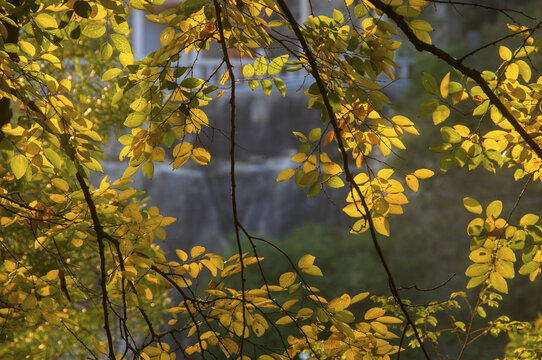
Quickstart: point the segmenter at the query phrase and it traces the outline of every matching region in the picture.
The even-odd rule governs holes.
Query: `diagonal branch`
[[[466,66],[459,60],[453,57],[448,53],[436,46],[424,42],[417,38],[413,31],[409,26],[404,17],[396,13],[391,6],[387,5],[380,0],[370,0],[375,7],[392,19],[418,51],[426,51],[432,54],[438,58],[444,61],[457,70],[469,77],[477,83],[486,95],[490,101],[512,125],[522,138],[531,148],[537,155],[542,160],[542,149],[530,136],[512,114],[505,105],[491,89],[487,83],[482,77],[479,71]]]
[[[355,181],[349,168],[347,153],[341,140],[338,135],[337,142],[341,155],[346,179],[349,184],[357,193],[362,203],[369,225],[372,241],[387,275],[391,291],[394,298],[400,307],[405,317],[407,324],[411,326],[414,332],[426,359],[430,358],[423,344],[418,331],[403,303],[397,290],[393,276],[378,241],[374,224],[367,204],[359,186]],[[341,132],[334,112],[329,101],[327,94],[327,88],[324,82],[320,76],[315,58],[298,26],[296,21],[289,9],[284,0],[276,0],[297,38],[300,42],[304,53],[308,60],[311,70],[323,99],[326,110],[335,134],[339,135]]]

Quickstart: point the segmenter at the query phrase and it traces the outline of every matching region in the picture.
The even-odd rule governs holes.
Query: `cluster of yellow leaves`
[[[420,114],[431,113],[436,126],[446,120],[450,114],[447,97],[451,97],[452,106],[469,99],[474,105],[472,116],[491,119],[492,128],[483,134],[479,125],[474,129],[458,124],[451,127],[446,126],[441,128],[441,133],[444,143],[433,146],[431,150],[442,153],[439,161],[441,170],[445,172],[454,164],[460,168],[467,164],[470,171],[482,164],[488,171],[495,172],[495,166],[502,167],[505,163],[510,167],[517,167],[514,177],[516,180],[531,174],[535,180],[540,178],[542,162],[513,126],[490,101],[479,86],[468,86],[468,82],[463,83],[451,81],[449,72],[444,77],[438,87],[436,80],[428,74],[424,74],[424,87],[429,93],[440,96],[442,104],[435,100],[426,101],[420,108]],[[542,123],[540,116],[533,115],[533,111],[537,108],[542,97],[542,76],[532,83],[532,72],[528,60],[522,60],[539,50],[533,45],[534,39],[526,34],[524,27],[509,26],[513,32],[518,32],[517,36],[524,38],[525,45],[513,52],[505,46],[499,47],[499,55],[504,62],[496,73],[485,71],[481,74],[517,121],[539,146],[542,144],[539,134]]]
[[[370,178],[366,173],[360,173],[354,177],[354,181],[360,190],[361,194],[364,198],[370,213],[371,214],[367,215],[359,194],[355,188],[351,190],[346,200],[350,203],[342,209],[348,216],[360,218],[351,228],[352,233],[360,233],[368,230],[369,226],[367,216],[371,216],[376,230],[379,233],[386,236],[390,236],[388,217],[392,214],[403,214],[402,205],[408,204],[408,200],[404,193],[404,188],[399,181],[390,178],[394,172],[392,169],[381,169],[374,178]],[[405,179],[409,187],[414,191],[418,191],[418,179],[424,179],[433,176],[433,171],[426,169],[420,169],[412,173],[407,175]]]
[[[473,264],[468,267],[465,273],[470,279],[467,288],[471,288],[487,282],[494,289],[503,293],[508,293],[508,287],[506,279],[511,279],[515,277],[514,263],[516,262],[516,256],[514,251],[522,251],[523,266],[518,270],[521,275],[528,275],[532,282],[541,271],[540,267],[542,262],[542,248],[538,243],[542,242],[542,227],[537,225],[539,217],[533,214],[526,214],[520,220],[518,225],[511,224],[505,219],[499,216],[502,211],[502,203],[497,200],[490,203],[486,209],[486,218],[476,218],[469,223],[467,233],[472,237],[470,258]],[[468,197],[464,199],[464,204],[467,210],[476,214],[482,215],[482,206],[474,199]]]
[[[188,314],[189,324],[188,336],[197,335],[197,339],[185,350],[189,354],[201,352],[209,347],[219,347],[226,357],[233,358],[240,355],[241,343],[253,334],[258,338],[264,339],[268,330],[280,326],[293,325],[300,335],[288,337],[288,348],[282,353],[270,353],[259,356],[258,360],[267,360],[273,358],[287,359],[305,351],[311,351],[316,355],[343,356],[350,359],[358,358],[369,359],[375,357],[379,359],[389,359],[389,355],[398,352],[398,347],[390,344],[389,341],[398,337],[388,328],[402,323],[401,319],[386,315],[384,309],[377,307],[370,308],[365,313],[363,321],[355,323],[355,315],[348,310],[349,306],[366,298],[370,294],[365,292],[352,297],[346,294],[328,301],[317,293],[316,287],[308,287],[304,281],[298,282],[298,272],[286,272],[280,276],[278,285],[267,283],[260,288],[241,290],[225,286],[224,279],[241,271],[241,259],[237,254],[224,262],[224,267],[215,269],[206,265],[215,277],[209,284],[204,297],[185,299],[168,311],[172,314]],[[323,276],[320,270],[314,263],[315,257],[309,254],[299,258],[298,267],[302,272],[315,276]],[[191,250],[192,257],[198,257],[202,263],[210,254],[204,254],[203,247],[196,247]],[[247,266],[263,260],[244,254],[242,264]],[[188,255],[178,249],[178,256],[184,261],[188,260]],[[203,319],[196,320],[196,314],[204,314]],[[193,260],[188,267],[198,264],[198,260]],[[169,324],[174,324],[178,320],[172,319]],[[288,294],[285,300],[280,294]],[[247,354],[242,354],[244,358],[249,358]],[[193,275],[198,276],[197,269]],[[275,322],[272,328],[270,322]]]

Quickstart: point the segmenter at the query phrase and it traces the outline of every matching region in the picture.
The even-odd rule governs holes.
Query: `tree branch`
[[[395,12],[391,6],[385,4],[380,0],[370,0],[373,5],[394,21],[419,52],[426,51],[432,54],[438,58],[444,61],[454,68],[475,81],[479,85],[490,101],[511,124],[523,139],[531,148],[536,153],[541,160],[542,158],[542,149],[529,135],[494,92],[490,88],[486,81],[482,77],[480,72],[464,65],[460,60],[456,59],[443,50],[433,45],[428,44],[418,39],[403,17]]]
[[[304,53],[308,60],[311,70],[323,99],[326,110],[335,134],[337,134],[337,142],[341,154],[344,171],[346,179],[350,186],[357,192],[365,212],[374,246],[376,250],[387,275],[391,291],[394,298],[400,307],[408,324],[412,327],[418,341],[426,359],[430,359],[416,327],[404,305],[398,293],[393,276],[378,241],[374,224],[367,204],[359,186],[355,181],[349,168],[348,157],[339,135],[341,132],[327,95],[327,88],[320,76],[316,61],[295,19],[289,9],[284,0],[277,0],[278,5],[282,10],[293,31],[300,42]]]

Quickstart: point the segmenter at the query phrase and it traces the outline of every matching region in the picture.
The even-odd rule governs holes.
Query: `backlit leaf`
[[[120,34],[111,34],[110,37],[114,47],[116,49],[121,53],[131,53],[132,51],[130,44],[126,37]]]
[[[406,183],[409,188],[415,192],[417,192],[419,187],[419,183],[417,177],[416,177],[412,175],[407,175],[405,178]]]
[[[439,105],[432,115],[434,125],[438,125],[444,121],[449,117],[450,113],[450,109],[445,105]]]
[[[444,77],[440,85],[440,92],[441,96],[445,99],[447,98],[449,93],[450,77],[450,72],[448,72]]]
[[[27,158],[23,155],[20,154],[13,157],[10,162],[10,166],[13,173],[16,178],[17,179],[21,179],[25,174],[29,165],[29,162]]]
[[[504,46],[500,46],[499,49],[499,55],[503,61],[510,61],[512,58],[512,52],[508,48]]]
[[[500,200],[496,200],[492,202],[491,202],[486,209],[486,214],[488,218],[491,217],[495,219],[501,214],[502,210],[502,203]]]
[[[483,209],[482,208],[481,204],[475,199],[470,197],[465,197],[463,200],[464,207],[470,212],[474,213],[475,214],[482,214]]]
[[[41,13],[36,16],[35,16],[34,20],[38,25],[40,27],[44,29],[56,29],[58,26],[56,19],[50,15],[45,13]]]
[[[295,170],[290,168],[289,168],[280,172],[276,179],[277,182],[279,182],[287,180],[292,177],[295,173]]]
[[[284,287],[288,287],[294,283],[297,275],[293,272],[288,272],[281,275],[279,281],[280,286]]]
[[[313,255],[307,254],[303,256],[302,256],[298,262],[298,267],[302,269],[305,269],[310,267],[313,265],[315,258]]]
[[[506,294],[508,293],[508,289],[506,280],[500,274],[496,272],[492,272],[490,275],[490,283],[493,287],[494,289],[498,291]]]

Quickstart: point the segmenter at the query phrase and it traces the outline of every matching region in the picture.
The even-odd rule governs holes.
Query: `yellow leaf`
[[[470,265],[465,272],[465,275],[469,277],[476,277],[484,275],[488,273],[490,269],[489,264],[487,263],[476,263]]]
[[[96,349],[97,350],[101,353],[107,355],[108,353],[104,346],[102,346],[100,342],[95,338],[93,336],[93,342]]]
[[[30,56],[32,57],[35,55],[36,51],[35,47],[30,43],[23,40],[20,40],[19,43],[20,48],[26,53]]]
[[[417,19],[409,22],[409,26],[414,29],[423,32],[429,32],[433,31],[433,29],[431,25],[426,21],[418,19]]]
[[[370,309],[365,313],[364,318],[366,320],[370,320],[378,318],[384,315],[385,314],[385,310],[382,308],[378,307],[374,307]]]
[[[276,321],[277,326],[278,325],[285,325],[290,323],[294,321],[293,320],[292,317],[288,316],[284,316],[280,318]]]
[[[411,175],[407,175],[405,178],[406,183],[409,188],[415,192],[417,192],[419,187],[419,183],[417,178],[415,176]]]
[[[288,272],[281,275],[279,281],[280,286],[284,287],[288,287],[293,284],[295,280],[297,275],[293,272]]]
[[[445,105],[442,104],[437,107],[437,109],[433,112],[432,117],[435,126],[445,121],[449,116],[450,114],[450,109]]]
[[[370,293],[368,292],[362,292],[351,298],[351,302],[349,303],[353,304],[357,302],[361,301],[369,296]]]
[[[302,268],[302,271],[307,274],[310,275],[314,276],[318,276],[322,277],[323,275],[322,271],[321,270],[318,266],[314,265],[311,266],[307,268]]]
[[[13,157],[12,158],[10,162],[10,166],[13,173],[16,178],[17,179],[21,179],[25,174],[27,170],[29,163],[27,158],[23,155],[20,154]]]
[[[44,13],[41,13],[34,17],[34,21],[38,24],[39,27],[46,29],[56,29],[58,25],[55,19],[55,18],[48,14]]]
[[[45,277],[46,280],[50,281],[54,280],[58,278],[59,271],[60,270],[56,269],[48,272]]]
[[[171,27],[167,27],[169,28],[164,29],[161,34],[160,37],[160,42],[163,47],[167,46],[173,39],[175,35],[175,30]]]
[[[502,203],[500,200],[496,200],[492,202],[491,202],[486,209],[486,214],[488,218],[491,217],[495,219],[497,219],[500,214],[502,211]]]
[[[470,212],[476,214],[482,214],[482,207],[480,203],[475,199],[470,197],[465,197],[463,200],[464,207]]]
[[[191,249],[190,254],[192,258],[195,258],[199,256],[205,252],[205,247],[199,246],[195,246]],[[182,259],[180,256],[179,257]]]
[[[322,162],[321,167],[324,172],[325,173],[331,175],[338,175],[336,174],[342,173],[342,168],[337,164],[332,162],[330,163],[323,163]]]
[[[388,179],[394,172],[394,170],[389,168],[385,168],[378,171],[377,175],[379,178]]]
[[[401,319],[395,317],[389,316],[380,316],[382,317],[378,317],[378,321],[382,323],[389,324],[399,324],[403,322]]]
[[[506,294],[508,293],[508,289],[506,281],[500,274],[496,272],[492,272],[490,275],[490,282],[494,289],[498,291]]]
[[[301,163],[305,161],[308,157],[306,154],[302,153],[298,153],[294,155],[291,160],[297,163]]]
[[[491,254],[487,249],[483,248],[479,248],[471,252],[472,253],[468,256],[473,262],[478,263],[486,263],[490,262],[491,258]]]
[[[295,173],[295,170],[289,168],[280,172],[276,179],[277,182],[279,182],[287,180],[292,177]]]
[[[130,108],[136,112],[141,112],[145,110],[148,104],[147,100],[143,98],[139,98],[135,100],[130,104]]]
[[[428,169],[418,169],[412,174],[415,176],[420,179],[426,179],[432,177],[434,174],[434,172]]]
[[[497,258],[507,261],[511,261],[514,262],[516,261],[516,257],[513,251],[508,247],[502,247],[497,250]]]
[[[378,333],[382,335],[386,335],[387,331],[388,331],[387,326],[377,321],[374,321],[370,323],[371,328]]]
[[[206,149],[202,148],[194,148],[191,155],[192,159],[196,162],[201,165],[207,165],[211,159],[211,155],[210,154]]]
[[[519,74],[519,66],[514,63],[510,63],[506,68],[505,74],[506,78],[507,79],[512,80],[516,80]]]
[[[177,256],[184,262],[185,261],[189,258],[188,257],[187,253],[182,250],[178,249],[175,250]]]
[[[303,255],[298,262],[298,267],[302,269],[308,268],[312,266],[314,262],[315,258],[313,255],[307,254],[305,255]]]
[[[444,77],[440,85],[440,90],[441,96],[445,99],[448,97],[449,93],[450,74],[450,72],[448,72]]]
[[[511,50],[504,46],[500,46],[499,49],[499,56],[505,61],[510,61],[512,58],[512,54]]]
[[[65,192],[69,191],[69,184],[63,179],[59,178],[55,178],[51,180],[52,185],[59,189],[60,190]]]
[[[390,235],[389,223],[387,219],[388,218],[386,218],[382,216],[378,216],[380,217],[375,217],[373,220],[374,226],[376,231],[381,234],[389,237]]]
[[[360,217],[364,216],[364,210],[362,205],[358,202],[359,203],[352,203],[346,206],[342,209],[348,216],[355,217]]]
[[[14,271],[16,268],[16,263],[14,261],[10,260],[5,260],[4,263],[4,265],[7,271],[10,272]]]

